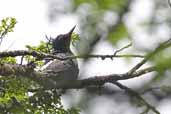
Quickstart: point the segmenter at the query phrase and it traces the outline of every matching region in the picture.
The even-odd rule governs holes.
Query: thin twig
[[[12,42],[7,48],[7,49],[4,50],[7,51],[15,44],[16,40]]]
[[[139,114],[148,114],[148,113],[150,109],[146,107],[146,109],[142,112]]]
[[[128,73],[130,76],[132,74],[137,70],[144,64],[149,60],[146,58],[144,58],[144,59],[134,66]]]
[[[144,93],[150,92],[154,90],[160,90],[162,88],[160,87],[153,87],[149,88],[145,90],[142,91],[141,94],[146,94]]]
[[[166,48],[170,47],[171,45],[171,37],[170,39],[160,44],[155,50],[150,53],[147,54],[146,57],[133,67],[128,73],[130,75],[136,71],[137,70],[143,65],[152,57],[157,53],[161,51]]]
[[[170,0],[168,0],[168,3],[171,9],[171,4]]]
[[[70,56],[63,58],[57,55],[48,54],[40,52],[32,51],[20,50],[16,50],[18,51],[10,51],[0,52],[0,58],[7,57],[12,57],[21,56],[30,55],[35,57],[42,58],[42,59],[45,58],[51,58],[61,60],[73,59],[82,58],[100,58],[104,60],[106,58],[114,58],[114,57],[118,58],[131,57],[135,58],[135,57],[139,58],[143,58],[145,56],[141,55],[131,54],[125,55],[127,54],[123,55],[82,55],[74,56]]]
[[[22,65],[23,64],[24,56],[22,56],[20,61],[20,65]]]
[[[151,72],[156,71],[156,67],[152,66],[150,67],[149,67],[136,71],[135,72],[131,74],[127,73],[124,73],[126,74],[122,76],[122,80],[128,79],[135,78],[140,76]],[[120,80],[121,80],[121,79],[120,78]]]
[[[103,60],[107,58],[111,58],[109,59],[116,58],[124,58],[128,57],[133,58],[143,58],[146,56],[133,54],[129,54],[115,55],[100,55],[96,54],[98,55],[94,54],[89,54],[87,55],[80,55],[67,57],[64,59],[71,59],[84,58],[101,58]]]
[[[48,37],[45,33],[45,37],[48,42],[47,44],[46,42],[46,47],[48,51],[49,54],[51,51],[49,51],[53,49],[50,49],[49,45],[52,45],[53,39],[50,37],[49,39]]]
[[[159,114],[161,113],[156,109],[156,108],[151,105],[142,97],[136,92],[133,90],[125,86],[118,82],[114,82],[112,83],[118,86],[118,87],[126,91],[131,97],[134,96],[135,97],[143,103],[147,108],[152,110],[154,113]]]
[[[128,48],[133,45],[131,44],[133,43],[129,43],[129,44],[123,47],[122,48],[115,51],[114,54],[115,55],[120,52],[127,48]]]
[[[4,32],[1,34],[0,39],[0,46],[2,43],[3,39],[8,32],[8,30],[10,27],[10,25],[8,25],[7,28],[5,28]]]

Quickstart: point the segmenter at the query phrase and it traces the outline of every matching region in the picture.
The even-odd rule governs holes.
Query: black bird
[[[75,59],[69,59],[65,60],[54,60],[46,64],[47,67],[42,71],[46,73],[48,78],[48,82],[55,84],[58,87],[63,87],[63,86],[73,82],[77,79],[79,71],[78,66],[77,60]],[[75,28],[75,25],[67,34],[63,34],[59,35],[54,39],[52,41],[52,47],[54,50],[54,55],[56,55],[60,57],[64,57],[64,58],[68,56],[73,56],[73,54],[70,49],[70,46],[71,36]]]

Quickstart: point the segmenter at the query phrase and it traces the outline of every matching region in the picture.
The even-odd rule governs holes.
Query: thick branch
[[[115,82],[119,80],[124,80],[140,76],[147,73],[151,72],[155,70],[155,67],[151,67],[137,71],[145,62],[157,53],[162,50],[170,46],[171,44],[171,39],[169,39],[169,40],[163,43],[157,48],[152,52],[149,54],[139,63],[129,71],[127,73],[121,74],[115,74],[100,76],[96,76],[91,78],[80,80],[78,80],[73,83],[69,83],[62,85],[62,86],[56,83],[52,83],[55,81],[49,80],[48,79],[46,75],[48,75],[41,72],[37,72],[33,70],[34,69],[28,66],[14,65],[5,64],[3,65],[0,65],[0,75],[5,76],[14,75],[19,76],[17,75],[28,77],[26,78],[30,78],[40,84],[45,85],[45,87],[52,88],[69,88],[67,89],[74,88],[82,88],[87,86],[100,85],[101,85],[108,82]],[[17,56],[30,55],[35,56],[41,58],[47,57],[51,57],[57,59],[63,60],[68,59],[73,59],[79,57],[77,56],[69,57],[65,58],[61,58],[57,56],[42,53],[33,51],[29,52],[30,51],[11,51],[7,52],[1,52],[0,54],[0,58],[11,56],[13,57]],[[116,56],[115,54],[110,56],[104,55],[106,56],[98,56],[103,58],[104,59],[106,57],[111,57]],[[94,57],[98,57],[97,55],[95,56],[91,56]]]
[[[84,88],[84,87],[93,86],[97,86],[102,85],[109,82],[115,82],[119,80],[124,80],[129,79],[140,76],[147,73],[151,72],[155,70],[153,67],[151,67],[144,69],[138,71],[133,73],[131,76],[126,73],[124,74],[114,74],[99,76],[93,76],[90,78],[79,80],[73,81],[73,83],[68,83],[60,85],[59,84],[54,82],[54,80],[50,80],[45,73],[38,71],[34,71],[32,67],[28,66],[19,65],[15,65],[3,64],[4,65],[0,65],[0,75],[3,76],[9,76],[13,75],[20,76],[24,77],[29,78],[34,81],[40,84],[41,85],[43,85],[46,89],[57,88],[75,89]]]

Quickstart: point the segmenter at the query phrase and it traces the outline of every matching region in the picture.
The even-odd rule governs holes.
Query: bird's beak
[[[76,26],[76,25],[67,33],[70,37],[71,36]]]

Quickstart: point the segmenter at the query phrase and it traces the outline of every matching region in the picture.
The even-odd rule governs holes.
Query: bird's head
[[[76,26],[74,26],[68,33],[59,35],[54,39],[53,38],[52,45],[52,46],[55,52],[60,52],[65,53],[66,52],[70,52],[70,46],[71,36]]]

